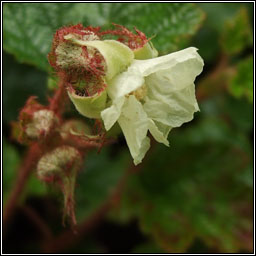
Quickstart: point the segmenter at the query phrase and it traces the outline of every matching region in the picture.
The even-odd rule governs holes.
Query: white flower
[[[192,47],[164,56],[146,60],[133,60],[132,64],[129,66],[128,70],[116,76],[108,82],[107,93],[112,102],[111,106],[103,110],[101,114],[106,130],[109,130],[117,121],[120,126],[125,137],[135,165],[139,164],[144,157],[150,146],[150,141],[146,134],[150,131],[155,140],[168,146],[169,144],[167,137],[172,128],[181,126],[184,123],[192,120],[194,113],[199,110],[195,95],[195,88],[194,83],[196,76],[200,74],[203,68],[203,61],[197,52],[196,48]]]

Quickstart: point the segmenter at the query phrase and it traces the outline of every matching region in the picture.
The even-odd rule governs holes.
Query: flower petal
[[[107,89],[107,92],[109,96],[112,100],[126,95],[134,91],[140,87],[144,84],[144,79],[142,75],[135,71],[136,72],[130,72],[128,68],[128,71],[122,73],[118,75],[113,79],[109,81]]]
[[[189,48],[166,56],[164,56],[164,60],[169,59],[169,61],[163,61],[161,64],[158,57],[158,63],[155,67],[155,73],[148,75],[145,79],[148,91],[145,101],[144,108],[150,118],[154,120],[173,127],[179,127],[185,122],[192,121],[194,112],[199,110],[195,95],[195,88],[193,83],[196,77],[202,70],[203,66],[203,62],[201,58],[197,53],[195,48]],[[143,71],[148,74],[149,69]],[[169,68],[165,68],[168,66],[169,64]]]
[[[136,165],[140,163],[144,157],[150,146],[150,141],[147,136],[148,126],[148,118],[142,107],[141,103],[134,97],[136,96],[131,95],[126,100],[122,109],[122,112],[118,121],[119,124],[123,132],[131,154],[134,160],[134,164]]]
[[[157,141],[166,145],[167,146],[169,146],[169,140],[168,142],[167,137],[171,129],[171,127],[157,122],[152,121],[154,120],[149,119],[149,130],[152,135],[156,141]]]
[[[145,79],[149,78],[153,75],[157,75],[162,82],[161,85],[162,86],[161,91],[166,92],[173,90],[181,89],[184,87],[189,85],[194,82],[196,76],[202,71],[203,63],[202,58],[196,53],[197,49],[192,47],[191,47],[184,50],[160,57],[146,60],[134,60],[128,70],[118,75],[113,79],[109,81],[107,91],[111,99],[114,99],[123,96],[132,92],[136,90],[140,87],[145,83]],[[148,77],[144,79],[145,76],[149,76]]]
[[[115,99],[112,104],[109,108],[107,108],[101,112],[101,116],[103,120],[105,127],[107,131],[111,128],[118,119],[120,116],[123,105],[125,101],[125,97],[120,97],[116,99]]]
[[[163,56],[151,59],[145,60],[134,60],[130,68],[131,71],[138,72],[144,76],[148,76],[153,73],[160,72],[160,75],[168,79],[174,85],[181,87],[188,85],[194,82],[196,76],[201,73],[203,66],[203,60],[197,52],[197,48],[191,47],[180,51]]]
[[[173,127],[180,127],[183,123],[191,121],[193,118],[194,112],[198,111],[199,109],[195,96],[195,90],[194,83],[180,90],[175,90],[171,92],[165,92],[165,93],[161,91],[161,84],[158,80],[158,83],[151,86],[149,88],[148,94],[145,100],[144,109],[148,115],[148,117],[154,120]]]

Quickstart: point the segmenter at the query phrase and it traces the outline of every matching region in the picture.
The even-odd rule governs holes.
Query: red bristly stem
[[[30,145],[25,157],[18,171],[17,178],[7,202],[5,204],[3,215],[3,222],[5,226],[9,219],[13,216],[15,209],[23,190],[30,175],[33,169],[35,168],[38,161],[44,152],[47,148],[47,144],[44,150],[44,145],[39,144],[38,142],[35,142]],[[55,92],[54,96],[49,100],[49,109],[54,111],[59,117],[63,113],[67,97],[66,88],[65,90],[64,82],[60,81],[58,89]]]
[[[5,205],[3,215],[3,223],[6,224],[13,214],[24,187],[29,176],[31,172],[36,165],[42,153],[42,152],[38,143],[33,143],[30,147],[19,170],[18,171],[18,175],[12,191],[10,195],[8,200]]]
[[[66,103],[68,98],[65,86],[65,83],[63,79],[61,78],[58,89],[55,92],[54,96],[50,99],[49,100],[50,104],[49,105],[49,109],[51,110],[57,115],[61,116],[64,110],[65,106]]]

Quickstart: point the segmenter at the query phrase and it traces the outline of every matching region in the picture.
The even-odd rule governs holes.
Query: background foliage
[[[125,173],[130,173],[122,186],[121,198],[92,232],[61,252],[100,253],[136,253],[186,252],[195,253],[224,252],[252,252],[253,211],[253,56],[252,24],[253,18],[253,5],[237,3],[65,3],[4,3],[3,16],[4,55],[3,62],[3,136],[3,190],[4,200],[8,197],[21,159],[26,149],[10,139],[10,121],[16,120],[20,109],[29,95],[37,95],[42,103],[46,102],[47,96],[50,92],[47,86],[48,77],[51,71],[46,57],[51,45],[52,35],[61,26],[79,23],[107,28],[113,23],[121,24],[130,28],[136,27],[151,37],[154,44],[162,55],[192,45],[198,48],[200,54],[205,61],[204,71],[197,80],[197,95],[201,112],[196,114],[195,120],[170,133],[170,148],[154,143],[143,164],[137,168],[133,168],[128,150],[122,137],[119,138],[118,143],[106,148],[99,154],[93,152],[88,155],[83,169],[79,175],[76,193],[76,212],[80,223],[93,214],[108,198]],[[42,184],[32,175],[23,194],[21,205],[4,240],[4,253],[35,253],[42,252],[42,244],[46,238],[41,234],[37,224],[28,213],[28,208],[52,230],[54,236],[60,235],[64,229],[61,223],[61,196],[57,191]],[[74,117],[75,113],[71,107],[69,115]]]

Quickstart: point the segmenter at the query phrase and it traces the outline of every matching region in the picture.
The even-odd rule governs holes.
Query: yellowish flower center
[[[147,89],[146,84],[144,84],[136,90],[130,93],[129,95],[134,95],[136,98],[137,99],[140,101],[144,99],[147,94]]]

